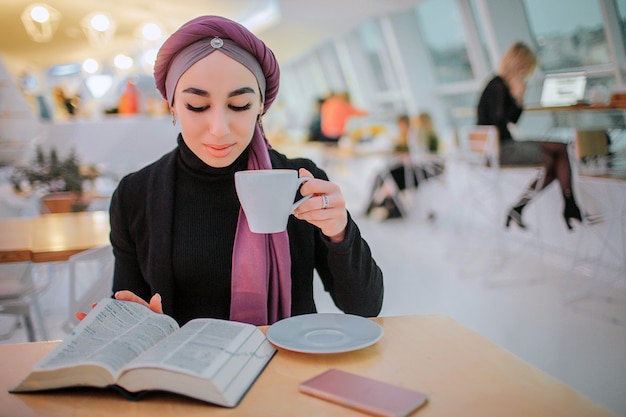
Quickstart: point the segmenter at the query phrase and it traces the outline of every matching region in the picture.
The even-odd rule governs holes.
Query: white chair
[[[87,312],[91,310],[93,304],[104,298],[112,296],[112,289],[114,265],[114,258],[111,245],[106,245],[77,253],[69,258],[69,314],[67,319],[63,325],[63,329],[68,333],[79,323],[75,316],[75,312]]]
[[[533,283],[544,279],[543,241],[538,219],[534,228],[517,234],[503,227],[507,208],[507,200],[516,197],[528,183],[512,185],[520,178],[535,177],[544,172],[540,165],[528,165],[502,166],[500,162],[499,135],[495,126],[470,125],[462,127],[459,131],[459,147],[455,163],[457,180],[454,192],[457,210],[457,231],[466,237],[458,241],[466,242],[465,247],[456,249],[462,253],[462,257],[457,257],[462,272],[477,272],[488,277],[484,282],[489,285],[503,285],[515,283]],[[528,264],[513,268],[513,273],[501,274],[504,269],[513,267],[515,262],[521,262],[525,257],[526,250],[531,247],[536,249],[540,262],[536,266],[538,270],[528,268]],[[537,190],[541,189],[543,183],[541,175],[536,185]],[[505,193],[512,189],[516,194],[509,196]],[[487,263],[484,254],[489,254]],[[478,258],[482,264],[475,264]],[[476,256],[476,251],[480,252],[480,256]],[[508,277],[501,279],[500,275]]]
[[[485,219],[489,224],[490,228],[501,223],[495,216],[505,212],[502,204],[501,191],[499,177],[499,153],[498,132],[494,126],[467,126],[461,128],[459,134],[459,151],[457,155],[457,161],[460,169],[457,177],[460,181],[456,190],[457,203],[461,216],[459,226],[464,229],[470,226],[479,218]]]
[[[574,142],[569,146],[573,183],[579,206],[584,215],[569,273],[567,279],[563,281],[563,302],[574,308],[580,308],[584,305],[588,312],[617,323],[626,324],[626,318],[610,313],[616,305],[626,305],[626,174],[614,171],[609,167],[609,150],[606,131],[601,129],[576,130]]]
[[[38,296],[48,285],[49,281],[47,276],[33,277],[32,262],[12,262],[0,264],[0,314],[17,316],[17,320],[5,334],[0,335],[0,339],[8,339],[13,335],[21,320],[27,333],[28,341],[33,342],[39,340],[48,340],[48,335],[46,325],[39,303]],[[41,337],[38,339],[36,328],[38,329]]]

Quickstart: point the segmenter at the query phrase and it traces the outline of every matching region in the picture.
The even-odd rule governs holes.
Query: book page
[[[97,305],[66,338],[60,345],[35,366],[35,370],[49,370],[81,364],[94,364],[106,368],[112,375],[116,375],[126,364],[169,335],[177,330],[179,326],[174,319],[163,314],[156,314],[146,307],[137,303],[120,301],[108,298],[100,301]]]
[[[141,357],[136,359],[128,368],[151,367],[165,368],[179,372],[197,375],[210,380],[224,365],[236,355],[247,356],[244,362],[255,352],[239,352],[238,348],[242,345],[256,332],[260,332],[255,326],[237,322],[215,319],[197,319],[189,322],[175,334],[163,341]]]

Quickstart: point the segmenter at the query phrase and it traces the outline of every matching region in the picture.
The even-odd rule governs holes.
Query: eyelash
[[[243,106],[237,106],[229,105],[229,108],[233,110],[234,111],[239,112],[249,110],[251,107],[251,103],[249,103]],[[196,107],[189,105],[191,104],[186,104],[186,108],[191,111],[194,112],[202,112],[208,109],[210,107],[208,106]]]

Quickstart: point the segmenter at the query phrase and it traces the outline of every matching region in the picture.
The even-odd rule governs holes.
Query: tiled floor
[[[602,285],[611,286],[609,294],[620,302],[606,298],[575,304],[566,304],[563,295],[566,284],[577,282],[587,283],[587,278],[570,273],[571,259],[552,248],[547,249],[550,260],[543,263],[543,269],[537,269],[547,258],[539,256],[535,245],[525,243],[521,232],[506,234],[507,245],[499,248],[490,247],[480,233],[469,234],[477,238],[468,239],[454,225],[455,206],[435,211],[435,219],[431,221],[415,206],[412,218],[374,221],[361,216],[363,189],[350,188],[353,184],[346,180],[343,185],[349,206],[384,273],[386,290],[382,316],[439,313],[447,314],[487,338],[620,415],[626,416],[626,277]],[[55,281],[42,298],[51,338],[63,338],[61,326],[66,314],[67,275],[63,265],[58,265]],[[328,297],[317,287],[319,311],[335,311]],[[3,342],[25,342],[24,330],[18,329],[11,339]],[[8,326],[10,319],[0,317],[0,332]],[[544,278],[537,283],[529,280],[529,272]]]

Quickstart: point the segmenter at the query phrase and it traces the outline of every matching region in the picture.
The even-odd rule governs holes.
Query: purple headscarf
[[[224,39],[231,39],[257,59],[265,75],[266,85],[264,97],[264,112],[268,109],[278,94],[280,73],[278,63],[273,53],[264,43],[241,24],[220,16],[200,16],[186,23],[169,37],[159,50],[154,70],[156,86],[166,100],[168,99],[165,84],[165,80],[170,68],[173,58],[186,47],[201,39],[218,37]]]
[[[291,315],[291,263],[289,243],[287,232],[268,234],[255,234],[250,231],[244,212],[240,209],[233,251],[232,267],[230,319],[257,325],[271,324]],[[201,16],[186,23],[169,37],[159,51],[155,65],[154,74],[157,88],[169,103],[173,102],[174,88],[177,80],[167,80],[170,70],[179,77],[194,63],[216,50],[219,50],[246,66],[258,80],[264,102],[264,113],[276,98],[279,86],[279,66],[273,52],[259,39],[239,23],[217,16]],[[268,151],[270,147],[259,124],[257,124],[249,148],[248,169],[272,169]],[[265,79],[260,81],[256,63],[250,63],[249,55],[257,59]],[[210,41],[215,38],[234,41],[227,43],[228,48]],[[176,61],[183,50],[186,56]]]

